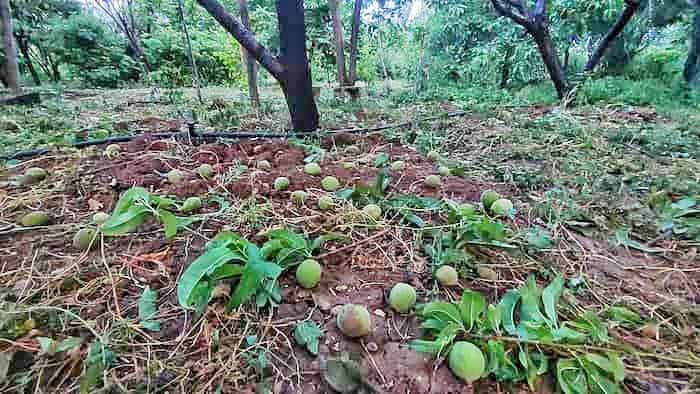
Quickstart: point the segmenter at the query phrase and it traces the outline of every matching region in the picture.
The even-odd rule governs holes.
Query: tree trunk
[[[613,42],[623,30],[639,8],[640,4],[640,0],[626,0],[624,10],[615,23],[603,38],[585,66],[584,71],[588,72],[593,71],[600,62],[603,56]]]
[[[696,82],[698,71],[700,71],[700,1],[697,0],[691,3],[695,11],[693,22],[689,36],[690,41],[688,55],[683,72],[683,76],[686,82],[689,84]]]
[[[179,16],[181,23],[182,28],[184,33],[186,42],[187,54],[192,70],[193,81],[195,86],[198,99],[199,103],[203,103],[203,101],[201,93],[200,82],[197,65],[193,54],[190,37],[189,35],[182,5],[182,0],[177,0],[177,7]]]
[[[20,93],[20,79],[17,55],[14,43],[11,16],[9,5],[9,0],[0,0],[0,29],[2,32],[4,52],[5,54],[5,63],[4,68],[7,85],[13,93]]]
[[[307,58],[303,0],[276,0],[280,39],[280,59],[285,66],[284,77],[282,87],[286,98],[294,129],[302,131],[312,131],[317,129],[319,124],[319,114],[314,99],[312,84],[312,77]]]
[[[304,20],[303,0],[276,0],[276,6],[279,26],[280,46],[280,59],[275,58],[269,49],[259,43],[254,36],[240,21],[235,18],[216,0],[196,0],[210,14],[280,83],[288,105],[294,129],[300,131],[312,131],[318,128],[319,116],[313,95],[311,74],[306,53],[306,38]]]
[[[507,88],[509,78],[510,78],[511,63],[511,59],[514,51],[514,46],[507,46],[501,71],[501,81],[499,85],[500,88],[503,89]]]
[[[345,68],[344,47],[344,42],[342,20],[340,14],[339,0],[328,0],[329,12],[331,16],[334,38],[336,61],[337,76],[336,77],[340,87],[345,86],[348,80]]]
[[[249,95],[252,108],[257,110],[260,105],[259,93],[257,83],[257,66],[254,58],[242,47],[241,52],[243,61],[246,65]],[[247,0],[238,0],[238,5],[240,18],[243,25],[246,29],[250,30],[250,23]]]
[[[352,20],[350,44],[349,70],[348,77],[348,85],[354,86],[357,79],[357,64],[358,52],[359,32],[361,20],[362,0],[355,0]]]
[[[30,56],[29,49],[29,37],[27,33],[22,31],[16,35],[16,39],[18,46],[26,64],[26,66],[36,86],[41,86],[41,81],[39,75]]]
[[[557,53],[556,48],[546,26],[538,26],[530,32],[538,47],[538,49],[557,92],[559,99],[565,98],[570,89],[565,73]]]

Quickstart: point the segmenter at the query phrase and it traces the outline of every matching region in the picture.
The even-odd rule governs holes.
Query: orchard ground
[[[204,89],[204,104],[197,103],[191,90],[53,91],[40,106],[4,108],[0,114],[2,155],[55,143],[50,153],[23,161],[6,161],[0,180],[0,345],[8,372],[2,391],[78,391],[90,343],[98,340],[114,354],[110,366],[100,373],[104,386],[116,392],[253,392],[264,387],[276,392],[329,392],[324,373],[328,361],[346,352],[358,360],[363,381],[377,392],[420,393],[527,391],[527,382],[501,384],[488,377],[471,385],[460,382],[442,361],[408,348],[408,342],[424,335],[415,313],[397,314],[388,307],[388,292],[397,281],[416,287],[420,304],[435,299],[458,300],[464,288],[480,291],[493,303],[532,275],[544,286],[559,272],[567,277],[563,315],[574,317],[586,308],[604,316],[611,306],[623,306],[640,314],[642,321],[633,326],[606,321],[613,341],[627,345],[625,387],[632,392],[699,390],[700,362],[700,271],[697,254],[700,238],[697,200],[700,193],[700,116],[692,107],[672,111],[613,103],[565,108],[553,105],[505,105],[475,100],[414,100],[406,86],[371,86],[371,95],[354,102],[336,100],[328,89],[318,99],[325,131],[414,122],[372,133],[326,133],[314,138],[285,140],[263,138],[190,144],[184,140],[150,138],[148,133],[185,130],[185,118],[198,120],[198,131],[278,131],[287,128],[286,108],[277,88],[264,89],[262,108],[252,111],[241,92],[229,89]],[[295,282],[293,270],[284,273],[280,281],[282,300],[277,307],[257,308],[250,303],[228,312],[225,307],[233,281],[223,281],[202,315],[180,307],[175,291],[181,274],[204,249],[204,244],[222,230],[231,230],[252,241],[265,241],[265,232],[282,225],[310,238],[335,231],[349,238],[326,242],[316,255],[324,270],[319,286],[305,290]],[[330,211],[317,210],[322,178],[304,174],[303,165],[311,158],[345,187],[374,183],[382,169],[398,159],[406,164],[402,171],[388,171],[389,184],[381,199],[402,195],[478,203],[481,192],[490,188],[515,202],[515,216],[503,219],[509,248],[470,244],[459,262],[460,287],[446,288],[437,285],[431,274],[440,262],[425,252],[426,231],[443,228],[446,219],[441,211],[408,207],[389,211],[377,222],[368,219],[354,201],[338,198]],[[97,211],[112,212],[121,193],[136,184],[157,195],[203,198],[203,218],[166,241],[160,224],[150,220],[132,234],[99,238],[97,247],[85,254],[72,248],[72,237]],[[336,328],[335,313],[346,303],[364,304],[370,311],[373,329],[368,337],[354,340],[344,337]],[[133,141],[121,143],[122,153],[115,159],[105,158],[102,146],[76,150],[60,146],[77,140],[138,133]],[[314,320],[323,329],[318,357],[295,343],[293,331],[297,322]],[[146,285],[158,292],[156,320],[162,325],[157,332],[140,326],[137,303]],[[437,150],[452,173],[436,188],[425,186],[424,178],[437,172],[438,164],[425,158],[429,150]],[[26,229],[16,224],[23,214],[35,210],[48,211],[53,221],[47,226]],[[47,351],[38,340],[39,336],[59,341],[70,336],[84,341],[67,352]],[[15,182],[28,167],[46,168],[49,178],[30,187]],[[205,180],[194,172],[201,163],[213,164],[217,176]],[[164,174],[178,168],[187,174],[185,182],[172,186]],[[303,207],[290,202],[293,190],[305,190],[309,195]],[[279,175],[291,179],[288,190],[277,191],[271,186]],[[539,377],[541,392],[555,391],[551,377]],[[256,169],[260,160],[270,161],[272,169]],[[406,210],[423,221],[406,220]],[[463,110],[465,116],[445,116]]]

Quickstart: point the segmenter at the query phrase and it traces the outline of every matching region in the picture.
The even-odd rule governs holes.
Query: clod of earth
[[[328,196],[323,196],[319,198],[318,202],[318,206],[320,210],[324,211],[328,210],[332,208],[334,204],[334,201],[332,197]]]
[[[214,169],[212,165],[205,163],[204,163],[197,168],[197,173],[202,177],[207,179],[212,177],[214,174]]]
[[[327,176],[322,179],[321,184],[323,189],[330,192],[338,190],[340,186],[340,184],[337,178],[332,176]]]
[[[376,221],[380,219],[382,215],[382,211],[380,207],[378,205],[374,204],[367,204],[362,210],[363,213],[370,218]]]
[[[396,171],[400,171],[404,169],[405,165],[406,164],[402,161],[394,161],[391,165],[391,170]]]
[[[318,262],[312,259],[307,259],[302,262],[297,268],[296,273],[296,278],[298,283],[303,287],[307,289],[310,289],[316,286],[320,280],[322,268]]]
[[[80,251],[85,251],[93,247],[97,244],[94,240],[97,234],[95,230],[91,228],[83,228],[76,232],[73,238],[73,247]]]
[[[427,159],[431,161],[438,161],[440,158],[440,153],[434,150],[432,150],[427,153]]]
[[[274,186],[275,190],[280,191],[286,190],[288,187],[290,183],[289,179],[285,177],[277,177],[274,182]]]
[[[256,165],[258,169],[267,170],[271,169],[272,167],[269,161],[267,160],[259,160]]]
[[[109,159],[114,159],[118,157],[120,155],[121,151],[121,146],[117,144],[111,144],[106,147],[104,152],[105,156]]]
[[[512,216],[514,209],[513,203],[507,199],[498,199],[492,204],[490,208],[493,214],[497,216]]]
[[[447,176],[451,175],[451,171],[448,167],[444,166],[439,166],[438,169],[438,173],[442,176]]]
[[[109,219],[110,215],[104,212],[98,212],[93,215],[92,219],[95,224],[99,226],[106,222]]]
[[[441,285],[446,287],[455,286],[458,284],[458,272],[451,266],[447,265],[443,265],[436,271],[435,276],[438,281]]]
[[[317,163],[309,163],[304,166],[304,172],[308,174],[313,176],[317,176],[321,175],[321,168],[319,164]]]
[[[397,283],[390,292],[389,299],[390,306],[397,312],[402,313],[406,313],[415,305],[417,296],[414,288],[408,284],[404,283]]]
[[[356,338],[368,335],[370,333],[371,325],[371,319],[369,313],[365,306],[353,304],[346,304],[339,311],[336,322],[338,327],[343,334],[351,338]]]
[[[441,184],[441,180],[439,176],[437,175],[430,175],[425,178],[424,182],[426,186],[433,188],[438,188]]]
[[[177,184],[181,183],[184,179],[186,174],[182,171],[177,169],[172,169],[174,170],[169,171],[167,175],[167,177],[168,181],[172,184]]]
[[[352,169],[356,167],[356,164],[353,162],[344,162],[340,165],[345,169]]]
[[[448,365],[454,374],[466,382],[470,383],[480,378],[485,373],[485,359],[481,350],[472,343],[464,341],[455,342],[450,352],[448,358]]]
[[[47,171],[42,168],[38,167],[31,167],[26,170],[22,180],[22,184],[28,185],[37,183],[43,180],[48,176]]]
[[[491,190],[485,190],[481,195],[480,200],[485,210],[488,210],[494,202],[501,198],[500,194],[495,191]]]
[[[200,198],[198,197],[188,197],[184,202],[181,208],[181,211],[186,213],[194,211],[200,209],[202,206],[202,202]]]
[[[304,191],[297,190],[299,191],[294,191],[291,195],[291,196],[292,201],[297,205],[301,205],[300,206],[304,204],[307,196],[307,193]]]
[[[20,222],[22,226],[29,227],[44,226],[50,223],[50,216],[46,212],[40,211],[35,212],[31,212],[26,214],[21,218]]]

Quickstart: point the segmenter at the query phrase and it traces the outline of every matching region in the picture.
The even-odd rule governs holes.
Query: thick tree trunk
[[[186,23],[182,4],[182,0],[177,0],[177,4],[178,12],[185,38],[188,58],[192,69],[193,82],[194,82],[199,103],[203,103],[202,95],[201,94],[200,81],[198,72],[198,68],[193,54],[190,38]]]
[[[7,85],[13,93],[18,93],[20,90],[20,79],[17,55],[14,43],[11,16],[9,5],[9,0],[0,0],[0,29],[2,32],[3,44],[5,56],[5,61],[4,68]]]
[[[329,12],[331,17],[334,36],[337,75],[336,78],[340,87],[345,86],[348,80],[345,67],[344,46],[344,38],[342,22],[340,14],[339,0],[328,0]]]
[[[32,77],[33,81],[36,86],[41,86],[41,81],[39,75],[30,56],[29,49],[29,38],[26,32],[22,31],[16,35],[16,40],[21,53],[24,59],[24,61],[29,72]]]
[[[503,63],[501,70],[501,80],[499,86],[501,89],[505,89],[507,87],[510,76],[511,64],[511,59],[513,54],[514,48],[513,46],[508,46],[505,53]]]
[[[312,80],[306,53],[306,41],[303,0],[277,0],[276,4],[279,28],[280,44],[280,59],[275,58],[268,48],[259,43],[251,32],[240,21],[235,18],[216,0],[196,0],[204,8],[279,82],[285,95],[292,121],[293,129],[300,131],[312,131],[318,129],[319,115],[314,100],[312,88]]]
[[[564,70],[562,66],[553,41],[546,27],[547,26],[539,26],[530,32],[538,47],[538,49],[548,72],[557,92],[559,99],[565,98],[570,89]]]
[[[317,129],[319,124],[319,114],[314,99],[312,84],[312,78],[306,51],[306,39],[303,0],[276,0],[280,40],[280,58],[285,67],[282,87],[286,98],[294,129],[300,131],[312,131]]]
[[[257,83],[257,66],[254,58],[243,48],[242,48],[241,52],[243,60],[246,65],[248,86],[249,94],[251,105],[254,109],[258,109],[260,105],[259,93]],[[247,0],[238,0],[239,15],[242,23],[246,29],[250,30],[250,23]]]
[[[359,33],[361,20],[362,0],[355,0],[353,12],[351,31],[349,64],[348,81],[348,85],[354,86],[357,79],[357,61],[358,55]]]
[[[589,72],[594,70],[599,63],[610,46],[624,29],[624,28],[638,10],[640,5],[640,0],[626,0],[624,10],[615,23],[603,38],[585,66],[584,71]]]
[[[691,3],[695,11],[695,14],[689,36],[689,50],[683,73],[683,77],[688,84],[691,84],[697,81],[698,71],[700,71],[700,1],[695,1]]]

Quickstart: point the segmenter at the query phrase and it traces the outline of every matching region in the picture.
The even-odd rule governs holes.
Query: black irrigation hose
[[[300,132],[296,133],[292,132],[287,133],[255,132],[219,132],[195,133],[194,125],[189,124],[189,131],[182,132],[150,133],[109,137],[101,139],[82,141],[71,144],[70,146],[77,149],[93,146],[111,143],[128,142],[136,138],[146,136],[156,139],[164,139],[178,137],[194,140],[213,140],[218,138],[235,139],[270,138],[279,138],[302,137],[319,135],[323,135],[323,132]],[[399,127],[407,126],[422,121],[436,120],[445,117],[451,118],[466,115],[466,112],[460,111],[439,116],[435,116],[388,125],[365,128],[344,129],[330,130],[328,134],[349,133],[369,133]],[[20,151],[7,156],[0,157],[0,160],[15,160],[33,157],[45,154],[49,152],[50,148],[40,148],[31,150]]]

